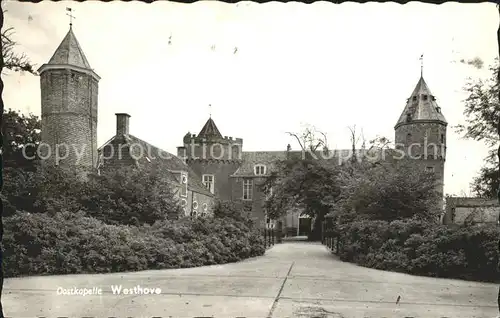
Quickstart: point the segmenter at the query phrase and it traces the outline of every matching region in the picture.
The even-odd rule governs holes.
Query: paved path
[[[327,318],[350,317],[357,318],[374,317],[401,318],[408,317],[439,318],[446,317],[453,318],[496,317],[497,311],[495,306],[497,285],[420,277],[368,269],[339,261],[320,244],[296,242],[276,245],[263,256],[238,263],[187,269],[166,270],[111,274],[53,276],[9,279],[5,281],[5,288],[2,299],[6,316],[15,318],[40,317],[201,317],[276,317]],[[160,295],[115,295],[111,290],[110,285],[122,285],[124,289],[137,286],[162,289]],[[70,288],[102,288],[102,295],[90,296],[57,295],[57,287]],[[400,305],[395,304],[397,296],[401,295]]]

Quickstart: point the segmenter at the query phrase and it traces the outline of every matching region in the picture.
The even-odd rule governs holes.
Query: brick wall
[[[250,178],[254,181],[253,184],[252,200],[243,200],[243,182],[244,178],[237,177],[239,178],[231,178],[232,192],[232,199],[235,204],[242,209],[250,212],[255,220],[260,226],[265,227],[265,212],[264,205],[266,197],[266,194],[261,190],[259,186],[264,182],[264,178]]]
[[[455,197],[446,198],[446,206],[445,213],[443,217],[443,224],[463,224],[467,217],[474,223],[485,223],[496,224],[498,220],[498,216],[500,212],[500,205],[496,199],[471,198]]]
[[[398,127],[395,131],[395,139],[396,147],[398,144],[403,145],[400,149],[407,154],[416,157],[421,156],[420,159],[414,159],[415,164],[423,170],[432,167],[437,177],[437,189],[442,195],[444,190],[444,175],[446,152],[446,126],[439,123],[420,123],[416,122],[414,123],[406,124]],[[410,149],[408,147],[412,144],[418,144],[422,146],[415,146]],[[427,145],[427,156],[426,158],[424,150]],[[427,134],[427,142],[424,141]],[[434,155],[439,156],[434,159]]]
[[[229,137],[223,138],[215,138],[211,140],[207,140],[191,136],[193,137],[185,137],[182,153],[178,152],[178,156],[182,158],[184,156],[193,159],[202,159],[209,160],[207,159],[224,160],[240,160],[242,155],[242,139]]]
[[[78,165],[96,167],[98,158],[97,151],[97,127],[98,105],[98,82],[89,75],[72,70],[51,69],[44,72],[40,75],[41,91],[41,105],[42,143],[48,144],[40,149],[42,156],[49,158],[43,162],[50,164],[56,163],[56,147],[60,148],[58,152],[61,159],[58,163],[63,166],[71,166]]]
[[[233,161],[197,160],[187,162],[189,165],[194,171],[194,172],[202,178],[204,174],[209,174],[214,176],[214,189],[215,195],[219,197],[222,200],[231,200],[232,196],[231,195],[231,180],[230,176],[237,170],[240,164],[241,163]]]

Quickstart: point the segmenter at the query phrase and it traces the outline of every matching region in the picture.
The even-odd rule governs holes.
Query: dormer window
[[[410,113],[409,112],[406,116],[406,121],[409,122],[412,120],[412,117]]]
[[[440,108],[441,107],[436,107],[436,111],[439,113],[441,113]]]
[[[436,100],[435,96],[432,96],[431,94],[431,99],[432,101],[436,101]]]
[[[261,164],[259,164],[254,166],[254,171],[255,175],[265,175],[266,173],[266,166]]]
[[[214,175],[213,175],[206,174],[202,176],[202,181],[203,183],[212,194],[214,194]]]
[[[417,101],[417,96],[413,96],[412,99],[412,101]]]
[[[423,95],[423,100],[426,101],[428,100],[428,95]]]

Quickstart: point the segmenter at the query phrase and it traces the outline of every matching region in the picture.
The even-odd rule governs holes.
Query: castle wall
[[[261,190],[259,186],[263,184],[265,178],[252,178],[254,181],[253,185],[252,200],[243,200],[243,181],[245,178],[238,177],[236,178],[232,177],[231,180],[232,189],[231,190],[232,201],[240,208],[251,213],[254,219],[261,227],[265,227],[265,212],[264,205],[266,198],[266,194]]]
[[[213,139],[208,141],[200,138],[193,137],[184,139],[183,153],[177,153],[181,157],[185,157],[193,159],[199,159],[206,160],[210,159],[221,160],[241,160],[242,152],[242,139],[229,137]]]
[[[413,160],[413,164],[423,170],[432,169],[436,175],[437,181],[437,189],[442,195],[444,192],[444,175],[446,152],[446,126],[440,123],[432,122],[419,122],[415,121],[410,123],[399,126],[395,130],[395,143],[397,149],[404,151],[404,156]]]
[[[438,123],[424,122],[413,122],[398,127],[395,131],[395,140],[396,146],[401,145],[403,149],[408,149],[413,144],[413,145],[406,154],[413,156],[425,156],[425,148],[427,148],[427,156],[437,155],[438,159],[440,155],[445,160],[446,150],[446,126]],[[427,134],[427,142],[425,142],[425,137]]]
[[[98,158],[97,149],[97,126],[98,104],[98,82],[89,75],[72,70],[64,69],[52,69],[44,72],[40,75],[41,89],[41,122],[42,126],[41,133],[42,142],[48,145],[42,145],[40,150],[46,164],[57,164],[65,166],[71,166],[78,165],[83,166],[96,167]]]
[[[468,219],[469,222],[483,224],[497,224],[500,211],[500,206],[497,199],[472,198],[450,197],[446,199],[446,206],[445,213],[443,217],[443,224],[463,224]]]
[[[223,200],[231,200],[231,180],[230,176],[238,169],[239,163],[233,161],[229,162],[206,160],[195,160],[191,161],[188,161],[188,164],[202,179],[204,174],[209,174],[214,176],[214,194],[219,198]]]

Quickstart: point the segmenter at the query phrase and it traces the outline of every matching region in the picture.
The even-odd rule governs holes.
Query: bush
[[[363,266],[379,269],[403,272],[411,274],[482,281],[499,281],[497,277],[497,268],[498,260],[497,249],[499,230],[495,227],[482,226],[458,228],[415,220],[397,221],[390,222],[382,221],[370,221],[364,220],[341,225],[338,230],[341,235],[341,247],[339,254],[342,260],[357,263]]]
[[[19,168],[7,168],[5,172],[5,184],[1,195],[6,205],[6,216],[12,215],[17,210],[35,213],[55,213],[65,210],[72,212],[85,211],[88,216],[94,217],[108,224],[118,225],[122,224],[131,225],[152,224],[156,221],[164,219],[168,217],[175,218],[180,214],[181,209],[175,196],[171,184],[156,171],[156,165],[141,170],[127,167],[109,171],[101,176],[93,176],[87,180],[80,178],[75,170],[62,169],[58,167],[45,167],[35,166],[34,171],[29,171]]]
[[[158,221],[152,226],[109,225],[87,215],[83,212],[73,212],[65,211],[52,214],[40,213],[17,212],[12,216],[4,219],[4,268],[6,278],[25,275],[88,273],[100,273],[188,267],[234,262],[250,257],[263,255],[265,251],[264,242],[257,228],[237,219],[229,217],[198,219],[184,219],[173,221],[166,220]]]

